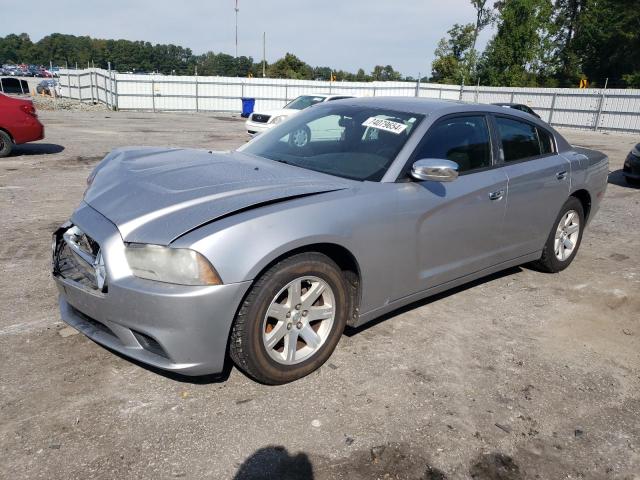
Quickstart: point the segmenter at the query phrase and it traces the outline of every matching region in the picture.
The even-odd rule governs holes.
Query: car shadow
[[[428,297],[399,308],[381,316],[365,324],[358,327],[353,327],[347,326],[345,330],[344,334],[349,337],[356,335],[374,326],[407,312],[454,295],[486,283],[521,272],[525,266],[519,266],[506,269],[470,282],[465,284]]]
[[[314,476],[312,463],[306,453],[300,453],[293,455],[289,454],[285,447],[281,446],[270,446],[259,449],[255,452],[241,464],[233,480],[258,480],[269,479],[292,480],[313,480]]]
[[[61,145],[49,143],[26,143],[28,144],[15,145],[12,150],[11,156],[21,156],[44,155],[54,154],[59,153],[65,150],[65,147]]]
[[[634,189],[640,189],[640,184],[636,185],[632,185],[627,182],[623,174],[623,169],[619,169],[609,173],[608,179],[608,183],[627,188]]]

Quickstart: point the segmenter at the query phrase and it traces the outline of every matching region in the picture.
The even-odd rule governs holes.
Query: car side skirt
[[[410,304],[465,284],[475,280],[509,268],[517,266],[540,259],[542,251],[540,250],[493,266],[428,289],[402,298],[394,301],[384,306],[362,314],[356,319],[348,323],[350,327],[359,327],[388,313]]]

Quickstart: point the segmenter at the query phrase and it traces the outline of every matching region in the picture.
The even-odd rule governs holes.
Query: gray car
[[[601,153],[573,147],[547,124],[527,114],[501,107],[419,99],[383,97],[330,102],[314,106],[231,152],[149,148],[115,149],[91,173],[83,202],[53,237],[53,275],[58,288],[62,319],[98,343],[154,367],[188,375],[221,373],[228,357],[252,378],[271,385],[293,381],[315,370],[329,358],[346,326],[359,326],[397,308],[505,268],[532,262],[542,271],[559,272],[574,260],[586,224],[596,213],[607,184],[608,158]]]

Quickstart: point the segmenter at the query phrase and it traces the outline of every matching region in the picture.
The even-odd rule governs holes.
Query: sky
[[[322,1],[278,0],[239,0],[239,55],[252,56],[256,62],[262,58],[262,33],[266,32],[267,61],[272,62],[291,52],[313,66],[326,66],[355,72],[360,67],[369,73],[376,64],[391,65],[405,75],[430,74],[434,51],[439,40],[454,23],[469,23],[475,20],[475,12],[469,0],[326,0]],[[0,37],[12,33],[28,33],[33,41],[54,32],[103,38],[142,40],[154,43],[171,43],[190,48],[197,54],[210,51],[235,54],[235,23],[234,0],[69,0],[16,2],[12,0],[0,0]],[[481,36],[477,47],[482,48],[492,33],[486,30]]]

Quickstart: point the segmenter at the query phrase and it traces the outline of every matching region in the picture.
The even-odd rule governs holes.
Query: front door
[[[506,209],[507,176],[503,170],[494,164],[487,118],[481,114],[446,117],[432,125],[409,162],[427,158],[447,159],[458,163],[460,176],[452,182],[416,181],[407,182],[399,190],[399,237],[398,248],[407,248],[404,265],[401,270],[407,275],[399,275],[398,292],[415,293],[487,268],[504,260],[504,245],[502,241],[502,227]]]

